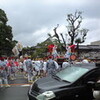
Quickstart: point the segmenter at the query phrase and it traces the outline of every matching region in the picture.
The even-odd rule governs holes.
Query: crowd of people
[[[63,62],[62,65],[59,65],[57,61],[57,59],[53,59],[53,57],[51,56],[49,56],[48,59],[45,59],[33,60],[29,57],[20,57],[20,59],[16,58],[5,58],[1,57],[0,60],[0,87],[6,86],[4,87],[10,87],[9,82],[9,80],[13,80],[16,79],[16,75],[21,73],[25,79],[26,77],[27,79],[27,80],[29,83],[34,81],[38,79],[39,78],[44,77],[48,75],[51,75],[57,72],[58,71],[59,71],[63,68],[68,67],[70,64],[68,60],[66,58]],[[80,62],[81,61],[72,62],[75,63],[89,63],[88,60],[84,59],[84,60]]]
[[[9,81],[9,80],[13,80],[16,79],[16,75],[21,73],[24,77],[25,78],[29,79],[28,80],[28,82],[32,82],[36,80],[38,78],[44,77],[50,74],[53,74],[59,67],[59,66],[56,61],[51,58],[53,57],[49,57],[48,61],[46,60],[40,59],[35,61],[30,58],[31,57],[19,58],[21,59],[13,58],[7,58],[1,57],[0,60],[0,87],[6,86],[4,87],[10,87],[9,83],[8,85]]]

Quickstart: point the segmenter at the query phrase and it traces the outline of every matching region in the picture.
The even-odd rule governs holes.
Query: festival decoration
[[[59,56],[56,49],[57,49],[57,46],[53,44],[52,44],[48,46],[48,53],[49,51],[51,56],[52,54],[53,58],[55,58]]]
[[[15,56],[19,56],[19,58],[22,54],[22,50],[23,46],[19,41],[12,50],[12,52],[13,52]]]
[[[75,52],[76,45],[69,45],[71,46],[66,46],[66,50],[67,50],[65,54],[65,58],[71,59],[70,58],[71,55],[73,55],[71,54]]]
[[[17,46],[15,46],[12,50],[12,51],[16,57],[17,55],[18,57],[19,53]]]
[[[54,58],[57,58],[59,56],[56,49],[57,49],[57,46],[55,44],[52,50],[52,54]]]
[[[72,45],[68,47],[72,48],[71,49],[71,52],[75,52],[76,45]]]
[[[48,44],[48,52],[52,53],[52,49],[53,51],[54,44],[50,44],[49,46]]]
[[[23,45],[19,42],[16,44],[18,51],[22,51]]]

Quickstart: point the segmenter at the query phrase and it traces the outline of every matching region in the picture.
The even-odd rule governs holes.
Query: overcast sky
[[[14,39],[21,42],[24,46],[31,46],[35,45],[40,42],[41,42],[48,38],[47,33],[55,34],[53,32],[54,26],[55,28],[57,24],[59,24],[58,33],[63,33],[64,35],[67,31],[66,27],[67,25],[67,20],[66,22],[67,14],[72,13],[74,13],[76,10],[84,12],[83,13],[82,15],[84,19],[82,23],[81,28],[85,28],[89,29],[89,31],[87,35],[87,40],[86,38],[85,44],[89,44],[90,42],[100,40],[100,4],[100,0],[0,0],[0,8],[4,10],[7,15],[9,21],[8,22],[8,23],[12,28]]]

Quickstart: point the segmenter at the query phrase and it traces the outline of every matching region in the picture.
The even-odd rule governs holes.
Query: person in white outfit
[[[1,87],[5,86],[6,87],[10,87],[10,85],[8,83],[7,71],[7,67],[6,62],[5,64],[3,57],[0,62],[0,85]],[[4,82],[4,83],[3,84],[3,82]]]
[[[28,58],[25,63],[26,65],[26,67],[28,75],[28,82],[33,82],[33,76],[32,78],[33,74],[33,64],[30,58]]]
[[[67,60],[66,58],[62,64],[62,69],[68,67],[70,65],[68,61]]]
[[[56,73],[57,69],[59,68],[57,62],[53,60],[53,57],[51,56],[50,55],[49,59],[46,64],[46,69],[47,75],[51,75],[55,73]]]

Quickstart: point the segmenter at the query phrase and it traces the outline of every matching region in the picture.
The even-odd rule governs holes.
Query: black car
[[[29,100],[93,100],[94,96],[93,98],[93,91],[94,87],[96,89],[97,84],[96,83],[97,81],[100,77],[100,64],[78,64],[76,65],[71,65],[51,76],[48,76],[40,79],[33,83],[28,93]],[[98,87],[97,89],[99,89]]]

